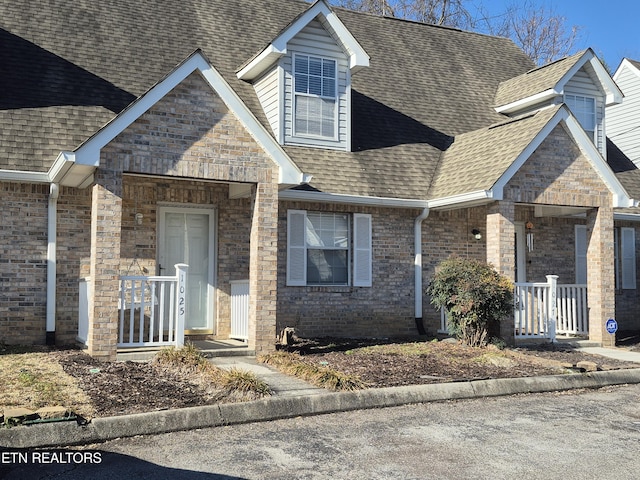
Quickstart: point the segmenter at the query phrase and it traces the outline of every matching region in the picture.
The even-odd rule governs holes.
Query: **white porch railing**
[[[546,338],[554,341],[557,335],[588,335],[587,285],[557,285],[557,276],[549,275],[546,283],[515,283],[514,305],[515,323],[514,331],[516,339]]]
[[[186,275],[188,266],[183,264],[177,264],[175,276],[120,276],[120,282],[118,347],[154,347],[174,345],[178,347],[184,345],[184,325],[186,313]]]
[[[546,283],[516,283],[514,294],[515,339],[545,338],[554,341],[557,335],[588,335],[587,286],[582,284],[557,284],[557,276],[549,275]],[[445,310],[441,308],[441,317],[439,333],[448,333],[447,317]]]

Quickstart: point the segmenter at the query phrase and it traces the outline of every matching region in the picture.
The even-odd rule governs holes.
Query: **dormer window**
[[[294,58],[294,101],[295,105],[294,118],[294,136],[313,136],[331,139],[336,139],[336,116],[337,66],[335,60],[315,56],[296,54]]]
[[[592,97],[566,94],[565,97],[565,102],[573,114],[595,144],[596,139],[595,137],[596,125],[596,101],[594,97]]]

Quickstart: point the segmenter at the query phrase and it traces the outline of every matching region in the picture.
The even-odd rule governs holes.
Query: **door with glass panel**
[[[213,333],[214,319],[214,281],[215,261],[214,257],[215,247],[215,211],[206,209],[167,207],[160,209],[159,215],[160,221],[158,263],[161,275],[175,275],[174,264],[183,263],[189,265],[187,280],[187,316],[185,320],[185,333],[192,334],[198,334]]]

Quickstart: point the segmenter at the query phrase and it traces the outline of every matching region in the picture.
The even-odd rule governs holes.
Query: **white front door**
[[[206,209],[169,207],[159,209],[160,226],[159,231],[159,255],[158,262],[161,275],[171,275],[175,274],[174,264],[183,263],[189,265],[187,280],[187,315],[185,321],[185,332],[191,334],[204,333],[213,333],[214,317],[214,302],[215,242],[215,211]]]

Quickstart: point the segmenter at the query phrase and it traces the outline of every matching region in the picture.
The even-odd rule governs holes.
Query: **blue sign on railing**
[[[618,329],[618,325],[615,319],[608,319],[605,326],[608,333],[612,334],[616,333],[617,329]]]

